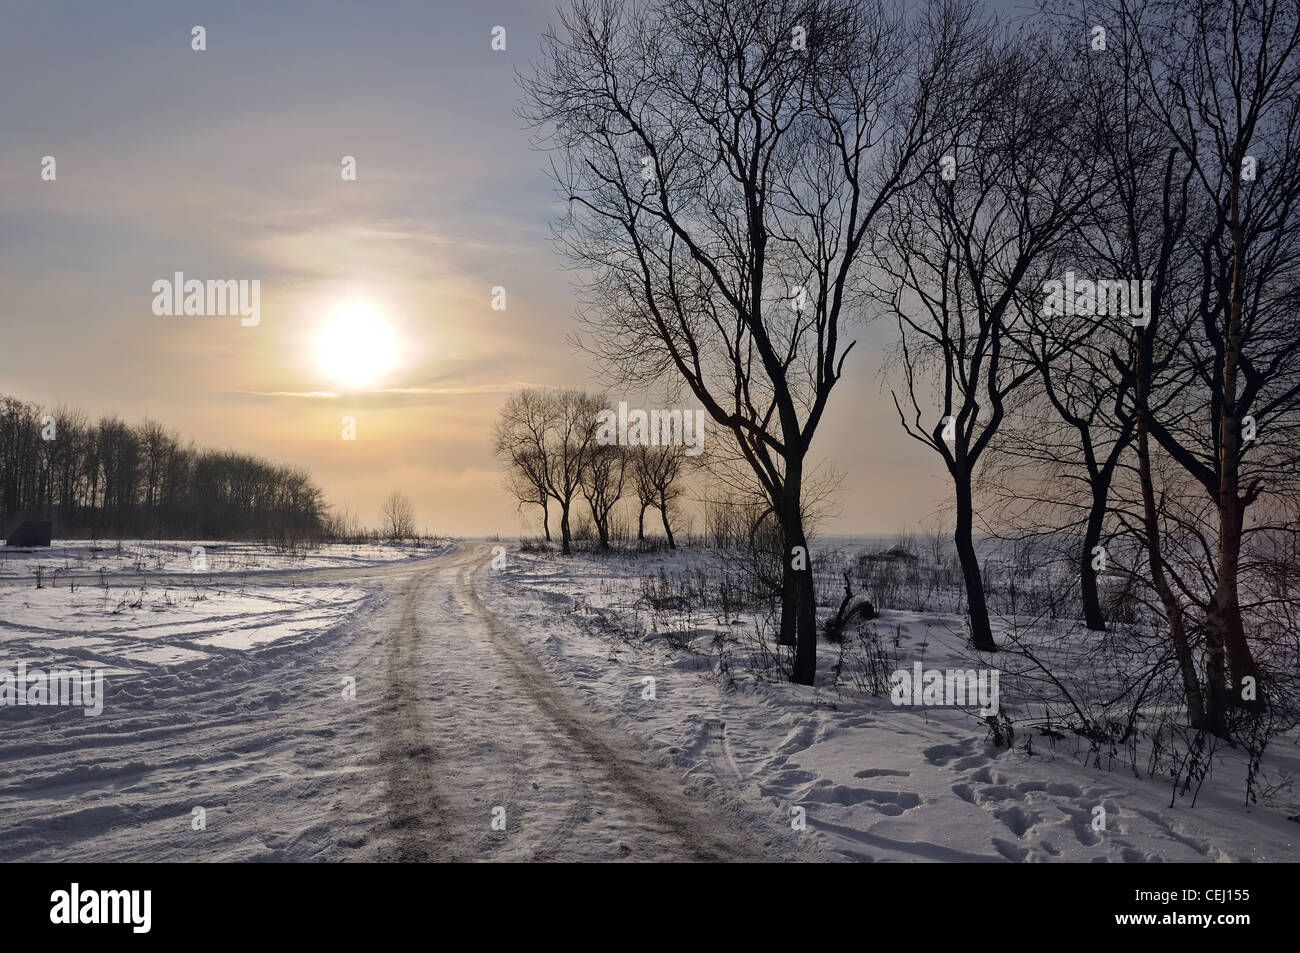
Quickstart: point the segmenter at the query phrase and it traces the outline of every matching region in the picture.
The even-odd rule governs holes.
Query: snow
[[[1291,861],[1295,855],[1300,825],[1287,819],[1299,805],[1243,807],[1245,755],[1222,751],[1193,808],[1190,795],[1170,807],[1171,781],[1135,776],[1125,763],[1093,767],[1081,742],[1033,736],[1028,756],[1021,734],[1013,750],[990,745],[985,724],[971,712],[949,708],[908,708],[846,687],[832,688],[835,647],[820,644],[818,685],[810,687],[744,677],[733,688],[717,675],[715,638],[729,627],[697,618],[686,649],[659,633],[637,633],[637,591],[662,569],[682,575],[718,571],[715,557],[684,552],[675,556],[577,557],[561,570],[554,557],[519,554],[499,580],[509,616],[542,655],[547,672],[614,718],[618,725],[670,754],[686,775],[740,790],[781,818],[798,806],[806,811],[807,836],[831,857],[853,861],[983,861],[1074,862]],[[981,658],[965,647],[964,621],[956,614],[886,611],[873,623],[881,633],[900,634],[901,669],[922,657],[926,668],[946,669],[1011,664],[1006,653]],[[1294,772],[1300,765],[1293,736],[1277,741],[1268,756],[1275,771]],[[656,701],[642,701],[639,690],[644,676],[656,677]],[[997,620],[1001,638],[1025,622],[1014,618]],[[1093,830],[1098,806],[1105,810],[1105,831]],[[825,604],[838,605],[838,593],[823,593]]]
[[[214,649],[245,650],[278,642],[302,641],[342,621],[357,608],[366,591],[358,587],[270,585],[252,587],[148,585],[100,587],[87,585],[73,587],[65,583],[56,587],[30,588],[0,587],[0,668],[12,669],[20,662],[49,668],[64,664],[112,667],[117,674],[196,662],[213,657]]]
[[[22,548],[0,545],[0,578],[34,578],[39,568],[47,581],[55,575],[137,574],[191,574],[201,578],[207,575],[330,568],[358,568],[382,565],[405,559],[425,557],[440,550],[442,544],[414,543],[328,543],[306,546],[272,546],[255,542],[120,540],[57,542],[49,547]],[[195,547],[202,548],[196,558]]]
[[[868,679],[850,652],[822,643],[816,686],[792,686],[762,662],[769,648],[744,610],[725,615],[666,598],[660,581],[688,578],[715,590],[732,567],[705,551],[610,556],[526,554],[509,545],[504,569],[492,569],[494,542],[469,542],[421,552],[380,546],[315,554],[290,577],[262,574],[153,581],[132,576],[131,556],[113,557],[114,577],[70,586],[64,576],[37,589],[28,564],[0,586],[0,666],[69,664],[104,669],[106,698],[102,716],[67,708],[0,707],[0,860],[754,860],[1077,862],[1291,860],[1297,849],[1294,792],[1245,808],[1241,755],[1220,750],[1199,796],[1171,799],[1171,782],[1132,771],[1124,752],[1097,760],[1082,740],[1034,735],[1014,677],[1003,678],[1001,706],[1019,725],[1013,749],[990,744],[987,724],[968,708],[900,706],[861,689]],[[879,605],[874,628],[898,669],[1015,667],[1011,652],[983,658],[966,648],[963,620],[952,612],[899,610]],[[1069,628],[999,617],[999,638],[1015,633],[1046,651],[1075,636]],[[284,555],[245,545],[222,556],[270,570],[284,565]],[[1277,740],[1266,759],[1275,774],[1298,770],[1295,737]],[[183,573],[190,543],[152,557]],[[826,590],[822,612],[834,612],[842,593]],[[504,809],[505,830],[490,825],[497,807]],[[1106,829],[1093,829],[1101,807]]]

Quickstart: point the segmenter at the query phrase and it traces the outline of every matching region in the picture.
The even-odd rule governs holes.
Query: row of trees
[[[779,524],[785,560],[780,641],[794,648],[794,680],[810,684],[816,671],[816,603],[806,537],[809,449],[854,342],[850,321],[886,315],[898,326],[891,387],[902,427],[939,455],[952,479],[955,525],[975,647],[996,650],[975,542],[980,492],[1015,501],[1023,532],[1074,533],[1086,624],[1106,627],[1096,576],[1106,568],[1105,543],[1143,558],[1129,566],[1164,622],[1192,724],[1221,734],[1236,704],[1264,705],[1242,687],[1263,677],[1255,650],[1268,648],[1268,627],[1244,621],[1263,601],[1242,601],[1252,535],[1277,542],[1298,529],[1289,500],[1300,465],[1300,336],[1294,332],[1300,280],[1300,0],[1076,0],[1007,26],[971,0],[946,0],[909,9],[883,0],[576,0],[545,39],[543,60],[524,81],[527,114],[556,158],[552,165],[567,211],[556,232],[585,279],[581,310],[585,343],[617,381],[688,391],[708,413]]]
[[[325,506],[322,493],[304,470],[275,464],[247,454],[198,448],[152,420],[135,426],[111,416],[92,424],[80,410],[61,407],[49,410],[11,397],[0,397],[0,523],[7,526],[21,519],[52,519],[58,536],[144,536],[148,537],[297,539],[319,533]]]
[[[878,257],[886,303],[898,322],[904,385],[898,412],[910,434],[940,453],[953,479],[958,533],[976,646],[994,648],[971,535],[973,485],[987,452],[1003,494],[1026,504],[1020,511],[1030,532],[1075,532],[1082,599],[1089,628],[1105,629],[1097,577],[1108,568],[1104,542],[1143,557],[1126,568],[1142,577],[1164,615],[1192,726],[1224,734],[1233,707],[1264,708],[1257,648],[1270,651],[1278,633],[1259,625],[1249,639],[1243,611],[1242,553],[1297,530],[1286,518],[1300,460],[1300,338],[1294,331],[1300,292],[1300,110],[1300,5],[1295,2],[1171,4],[1108,0],[1053,12],[1033,34],[1008,37],[983,51],[982,105],[944,145],[958,169],[950,182],[935,176],[911,190],[890,216],[886,252]],[[1075,272],[1082,281],[1073,300],[1048,301],[1043,290]]]
[[[609,406],[606,396],[578,390],[527,389],[509,397],[495,425],[495,450],[505,467],[507,485],[522,507],[539,507],[545,539],[551,541],[550,515],[552,503],[559,511],[562,554],[571,554],[573,503],[580,498],[586,501],[602,548],[610,547],[610,524],[616,505],[625,498],[634,499],[639,507],[637,540],[644,540],[646,510],[657,509],[670,548],[676,548],[670,519],[682,491],[680,480],[685,456],[682,446],[624,446],[598,442],[598,414]]]

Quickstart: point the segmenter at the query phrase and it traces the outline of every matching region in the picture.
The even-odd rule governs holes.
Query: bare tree
[[[589,275],[582,318],[608,373],[627,383],[673,381],[688,389],[735,444],[768,497],[784,537],[781,644],[795,646],[793,681],[811,685],[816,671],[816,605],[801,498],[809,449],[852,342],[846,329],[863,304],[855,289],[875,222],[888,196],[923,172],[917,160],[961,99],[953,68],[972,44],[970,7],[962,2],[941,2],[910,21],[894,4],[859,0],[659,0],[634,6],[621,0],[575,0],[543,40],[542,63],[525,82],[527,113],[556,153],[555,177],[570,210],[558,228],[565,250]]]
[[[1058,116],[1073,114],[1072,89],[1064,82],[1058,55],[1043,36],[1025,32],[1003,35],[991,31],[986,48],[963,76],[970,101],[969,118],[940,144],[928,177],[894,196],[879,263],[888,280],[882,289],[896,315],[899,329],[898,359],[908,412],[894,392],[895,405],[905,432],[940,455],[953,481],[956,507],[954,539],[965,582],[974,646],[984,651],[995,651],[974,533],[974,484],[978,466],[1006,417],[1009,401],[1036,370],[1015,347],[1013,335],[1027,328],[1045,278],[1057,272],[1062,252],[1095,188],[1086,154],[1062,139],[1055,127]]]
[[[571,551],[572,534],[571,515],[572,503],[581,491],[585,472],[596,449],[596,422],[598,414],[605,404],[604,397],[576,389],[552,392],[554,410],[547,439],[552,466],[548,470],[547,491],[561,508],[562,553],[568,555]]]
[[[409,498],[397,491],[393,491],[382,505],[383,529],[387,537],[391,540],[408,538],[414,535],[415,528],[413,508]]]
[[[509,398],[497,422],[496,445],[517,486],[544,491],[546,498],[555,502],[560,510],[561,552],[570,555],[572,542],[571,509],[574,500],[582,493],[584,476],[597,449],[597,416],[605,406],[604,396],[580,390],[546,390],[528,389]]]
[[[600,547],[606,550],[610,549],[610,515],[622,496],[628,473],[629,454],[623,447],[616,445],[597,445],[592,447],[581,476],[582,492],[589,505],[596,528]]]
[[[1107,566],[1108,519],[1112,508],[1112,488],[1127,459],[1136,428],[1131,389],[1111,363],[1109,345],[1126,349],[1123,339],[1093,317],[1085,317],[1086,326],[1031,322],[1022,342],[1025,358],[1039,371],[1038,391],[1016,402],[992,447],[993,453],[979,486],[994,489],[1004,530],[1018,537],[1065,538],[1073,549],[1085,626],[1098,632],[1107,629],[1098,579]]]
[[[547,392],[529,389],[509,397],[494,427],[496,453],[506,464],[505,482],[521,506],[536,505],[542,509],[542,522],[545,539],[551,541],[549,521],[549,480],[552,463],[547,438],[555,403]]]
[[[1202,216],[1197,248],[1198,294],[1176,321],[1183,364],[1192,368],[1210,412],[1203,425],[1184,430],[1181,421],[1155,420],[1150,430],[1163,449],[1203,486],[1216,509],[1215,584],[1207,614],[1211,691],[1217,693],[1225,667],[1232,687],[1228,698],[1239,703],[1244,682],[1259,675],[1243,625],[1238,579],[1246,510],[1260,498],[1289,483],[1300,460],[1294,448],[1300,431],[1300,335],[1295,334],[1295,313],[1300,300],[1300,136],[1300,5],[1293,0],[1198,2],[1191,4],[1192,18],[1170,16],[1170,29],[1143,47],[1153,84],[1152,113],[1175,138],[1180,159],[1193,171],[1190,179]],[[1263,435],[1264,439],[1243,438],[1243,420]]]
[[[1187,226],[1189,172],[1176,164],[1173,138],[1148,112],[1150,94],[1139,37],[1167,29],[1155,4],[1129,8],[1127,0],[1079,1],[1047,8],[1066,35],[1087,36],[1101,20],[1107,26],[1104,52],[1081,44],[1077,49],[1079,88],[1091,126],[1098,172],[1105,183],[1079,236],[1079,262],[1103,274],[1151,282],[1144,321],[1121,331],[1122,318],[1083,318],[1078,344],[1051,368],[1039,361],[1048,395],[1057,394],[1059,418],[1078,432],[1092,498],[1088,528],[1096,523],[1097,501],[1103,490],[1111,497],[1108,507],[1141,544],[1140,557],[1165,616],[1192,726],[1201,727],[1205,711],[1186,609],[1194,598],[1181,567],[1169,558],[1172,540],[1166,537],[1172,486],[1156,484],[1161,462],[1152,457],[1151,424],[1180,398],[1173,388],[1151,389],[1154,381],[1166,380],[1175,362],[1173,351],[1155,345],[1163,336],[1172,294],[1186,279],[1179,276],[1182,238]],[[1081,565],[1086,613],[1101,611],[1088,605],[1089,595],[1096,596],[1096,576]],[[1110,460],[1130,448],[1133,458],[1112,469]],[[1107,412],[1102,400],[1109,389],[1114,399]],[[1134,566],[1132,580],[1143,581],[1143,573]],[[1067,320],[1063,337],[1077,333]]]
[[[637,446],[632,449],[633,483],[639,505],[638,526],[638,541],[644,540],[644,520],[646,509],[653,508],[659,510],[666,538],[671,549],[677,549],[670,524],[670,510],[681,492],[678,480],[684,455],[680,447],[662,446]]]

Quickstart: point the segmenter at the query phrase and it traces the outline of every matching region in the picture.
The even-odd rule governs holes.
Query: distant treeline
[[[50,410],[13,398],[0,396],[0,526],[7,532],[19,519],[51,519],[58,537],[135,536],[150,538],[245,538],[295,540],[321,533],[325,512],[323,493],[304,469],[280,465],[247,454],[199,448],[151,419],[133,426],[112,415],[92,424],[80,410],[61,407]]]

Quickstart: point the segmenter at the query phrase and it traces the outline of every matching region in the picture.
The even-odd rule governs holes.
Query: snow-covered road
[[[258,569],[227,572],[93,575],[0,580],[0,681],[19,665],[103,671],[104,711],[0,704],[0,860],[834,860],[1043,862],[1270,861],[1295,857],[1296,810],[1287,787],[1268,804],[1242,805],[1242,757],[1229,748],[1215,753],[1213,774],[1195,797],[1171,798],[1169,777],[1141,775],[1116,752],[1102,761],[1073,737],[1051,740],[1026,725],[1012,749],[990,742],[986,724],[959,706],[905,707],[835,676],[841,657],[824,645],[816,686],[797,686],[755,667],[743,624],[712,612],[650,613],[644,594],[665,587],[669,570],[715,585],[721,568],[709,552],[557,559],[483,541],[448,545],[432,556],[282,569],[283,556],[258,555]],[[889,609],[877,622],[898,665],[970,666],[959,615]],[[1295,777],[1295,747],[1289,741],[1270,753],[1269,777]]]
[[[301,569],[244,580],[246,589],[282,597],[308,586],[330,598],[361,590],[339,621],[310,637],[233,643],[175,626],[158,638],[171,650],[203,653],[170,665],[156,654],[129,675],[108,677],[104,712],[95,718],[67,708],[0,708],[0,860],[416,860],[785,859],[793,856],[778,816],[718,787],[703,800],[688,794],[679,772],[548,674],[514,632],[494,595],[489,544],[467,544],[434,558],[361,569]],[[7,652],[22,633],[8,620],[0,631]],[[153,586],[183,585],[193,576],[151,576]],[[110,581],[115,590],[141,581],[124,575]],[[95,650],[111,659],[116,641]]]

